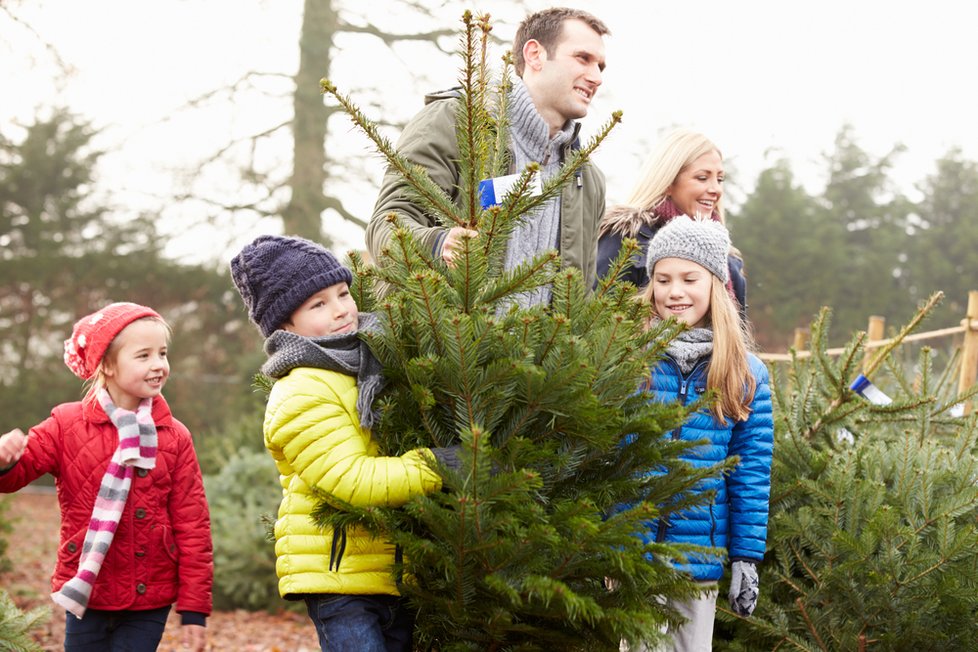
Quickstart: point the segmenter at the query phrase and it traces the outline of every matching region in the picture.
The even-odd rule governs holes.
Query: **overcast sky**
[[[628,191],[645,152],[663,129],[680,124],[703,131],[719,145],[734,173],[733,200],[749,191],[757,174],[776,157],[786,156],[810,192],[818,192],[824,183],[822,159],[843,123],[852,123],[860,145],[878,157],[900,142],[907,146],[893,175],[909,193],[951,146],[960,146],[968,157],[978,161],[978,103],[974,67],[978,57],[978,5],[965,1],[832,0],[810,3],[781,0],[739,1],[567,1],[568,5],[591,10],[610,26],[605,81],[584,124],[592,132],[616,109],[624,111],[624,121],[595,157],[608,178],[609,202],[620,201]],[[157,0],[151,3],[122,0],[8,0],[4,3],[22,24],[0,10],[0,131],[14,136],[13,121],[29,122],[37,108],[63,103],[107,130],[100,143],[109,150],[101,172],[102,187],[121,194],[128,208],[152,208],[172,183],[172,173],[236,135],[287,119],[282,102],[252,95],[248,101],[195,113],[173,112],[187,101],[253,70],[292,75],[297,67],[297,39],[302,7],[301,0]],[[395,56],[377,41],[361,40],[346,44],[335,60],[332,77],[342,89],[374,81],[399,100],[396,115],[411,116],[425,91],[452,85],[458,60],[434,60],[418,47],[399,48]],[[493,14],[499,34],[509,38],[524,10],[488,0],[467,6]],[[180,254],[200,240],[200,233],[185,234],[178,215],[164,211],[164,225]],[[410,19],[396,13],[396,3],[378,0],[366,4],[372,21],[402,26]],[[366,179],[349,200],[357,213],[368,216],[380,173]],[[40,42],[46,40],[75,71],[65,84],[55,84],[53,55]],[[359,230],[337,229],[338,249],[364,246]],[[353,156],[371,159],[369,145],[357,133],[344,134]],[[425,69],[433,87],[416,87],[405,67]],[[260,83],[265,92],[285,88],[273,75]],[[275,224],[262,222],[241,235],[243,241]],[[458,25],[459,10],[446,11],[443,25]],[[533,1],[524,4],[532,10],[552,4]]]

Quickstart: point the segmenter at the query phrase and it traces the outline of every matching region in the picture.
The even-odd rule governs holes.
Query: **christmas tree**
[[[317,516],[322,524],[334,527],[364,526],[396,543],[403,552],[402,592],[418,611],[416,639],[419,650],[618,650],[619,641],[659,640],[661,624],[678,618],[660,600],[694,596],[697,588],[666,562],[690,551],[664,545],[643,545],[635,535],[649,520],[691,505],[684,493],[704,477],[723,469],[694,470],[677,460],[685,445],[663,437],[697,407],[653,404],[639,386],[677,327],[673,322],[648,329],[650,308],[634,300],[635,288],[611,280],[636,249],[630,241],[610,274],[596,289],[585,287],[580,270],[561,267],[557,252],[546,252],[513,270],[504,270],[503,259],[512,229],[570,180],[621,118],[617,113],[535,194],[531,191],[538,168],[529,165],[499,205],[482,208],[478,182],[508,172],[506,110],[510,76],[508,58],[496,80],[488,64],[489,18],[465,13],[461,49],[463,60],[457,117],[461,172],[457,204],[416,165],[403,158],[351,101],[324,79],[323,92],[337,101],[389,162],[409,182],[413,199],[446,227],[463,226],[477,231],[449,267],[416,243],[407,229],[397,229],[379,266],[367,267],[354,255],[356,302],[382,317],[383,331],[365,336],[385,368],[388,389],[381,402],[381,418],[373,433],[386,455],[421,447],[460,446],[461,469],[442,468],[445,490],[396,509],[358,509],[325,496]],[[552,286],[551,304],[521,308],[515,296],[546,284]]]
[[[957,415],[955,407],[975,395],[978,387],[960,395],[954,386],[953,358],[942,373],[935,373],[935,351],[925,346],[908,365],[898,346],[940,299],[936,294],[888,345],[867,357],[866,333],[858,333],[838,359],[826,354],[830,311],[825,310],[812,327],[812,357],[795,357],[786,374],[775,374],[776,452],[773,477],[768,559],[761,573],[761,598],[753,619],[741,620],[722,608],[719,616],[725,623],[715,647],[720,650],[802,650],[823,651],[978,650],[978,417]],[[861,374],[881,390],[863,395],[851,388]]]

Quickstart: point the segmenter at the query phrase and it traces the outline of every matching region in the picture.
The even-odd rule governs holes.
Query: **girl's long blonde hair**
[[[752,347],[752,340],[724,283],[711,273],[709,320],[713,334],[713,349],[707,373],[707,390],[717,391],[717,399],[709,411],[719,423],[724,424],[728,418],[738,421],[744,421],[750,413],[757,382],[748,363],[748,352]],[[640,294],[641,300],[651,303],[654,309],[654,283],[650,283]]]
[[[670,188],[682,171],[700,157],[714,151],[722,158],[722,154],[715,144],[701,133],[680,127],[670,132],[657,143],[643,164],[637,181],[624,205],[641,213],[649,214],[665,199]],[[628,220],[630,213],[612,209],[603,216],[600,228],[601,235],[611,232],[617,232],[629,237],[634,237],[641,225]],[[722,196],[715,205],[721,223],[725,222]]]

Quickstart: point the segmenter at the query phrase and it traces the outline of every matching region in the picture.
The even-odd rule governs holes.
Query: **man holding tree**
[[[570,151],[578,145],[579,119],[585,116],[602,79],[605,62],[604,35],[610,33],[604,23],[585,11],[567,8],[551,8],[528,16],[519,26],[514,41],[513,53],[516,75],[509,99],[510,143],[510,173],[521,172],[529,162],[539,163],[542,182],[554,176]],[[512,269],[545,251],[557,249],[563,265],[581,268],[587,288],[594,286],[598,225],[605,209],[605,183],[603,175],[593,163],[587,163],[559,195],[546,202],[530,219],[518,225],[509,241],[504,267]],[[425,108],[407,124],[396,147],[402,156],[426,169],[432,180],[458,202],[459,198],[459,151],[456,135],[456,93],[427,96]],[[365,237],[370,254],[379,261],[395,227],[386,218],[392,212],[397,214],[399,225],[408,228],[421,243],[450,264],[460,248],[462,239],[476,233],[463,227],[445,228],[410,200],[405,180],[394,170],[387,171]],[[543,286],[523,295],[519,301],[526,305],[550,303],[551,287]]]

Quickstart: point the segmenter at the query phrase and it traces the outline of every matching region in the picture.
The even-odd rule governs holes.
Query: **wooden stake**
[[[864,354],[863,365],[864,372],[868,367],[871,359],[875,350],[871,343],[883,340],[885,331],[885,317],[881,316],[870,316],[867,329],[867,346]]]
[[[962,351],[961,368],[958,392],[963,392],[971,388],[975,383],[978,376],[978,291],[969,291],[967,314],[962,323],[965,330]],[[970,414],[973,408],[972,401],[967,401],[964,407],[964,415]]]

